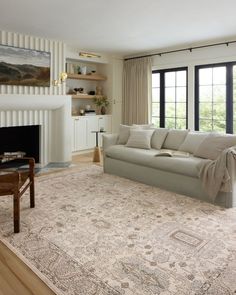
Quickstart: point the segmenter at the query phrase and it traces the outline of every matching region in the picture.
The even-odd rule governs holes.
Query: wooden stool
[[[105,133],[105,131],[102,130],[98,131],[93,131],[91,132],[96,134],[96,145],[94,149],[93,160],[93,162],[100,162],[101,160],[101,150],[98,144],[98,134],[101,133]]]

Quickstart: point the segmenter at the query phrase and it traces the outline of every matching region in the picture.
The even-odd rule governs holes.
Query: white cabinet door
[[[87,149],[92,149],[95,147],[96,143],[96,134],[91,132],[93,131],[97,131],[101,130],[101,127],[107,133],[111,133],[112,131],[112,116],[110,115],[106,115],[102,116],[79,117],[73,119],[73,127],[74,131],[73,135],[73,152],[78,151],[86,150]],[[99,132],[98,137],[98,142],[99,146],[102,146],[102,133],[100,134]]]
[[[95,147],[96,143],[96,137],[95,133],[92,133],[92,131],[98,131],[98,117],[96,116],[92,116],[88,118],[87,119],[87,148],[90,149]]]
[[[108,115],[104,116],[99,116],[98,119],[98,130],[101,130],[101,128],[107,133],[111,133],[112,131],[112,117]],[[99,145],[102,146],[102,138],[103,134],[101,134],[103,133],[99,134]]]
[[[77,118],[75,119],[74,120],[74,151],[82,150],[87,149],[87,120],[84,118]]]
[[[111,133],[112,129],[112,121],[111,116],[107,115],[103,116],[99,116],[98,119],[98,130],[101,130],[101,128],[105,129],[103,130],[109,133]]]

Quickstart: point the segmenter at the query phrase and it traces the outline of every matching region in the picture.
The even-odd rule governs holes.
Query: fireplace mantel
[[[44,166],[50,163],[58,163],[62,165],[65,165],[71,162],[71,100],[69,96],[63,95],[19,95],[0,95],[0,127],[19,126],[24,126],[37,124],[41,126],[40,139],[40,165]]]

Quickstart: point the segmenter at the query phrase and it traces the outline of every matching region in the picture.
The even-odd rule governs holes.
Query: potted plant
[[[106,113],[106,108],[109,104],[108,98],[105,96],[95,96],[95,98],[93,100],[96,106],[101,107],[101,109],[100,110],[102,115],[105,115]]]

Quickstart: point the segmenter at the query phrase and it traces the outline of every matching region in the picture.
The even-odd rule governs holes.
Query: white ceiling
[[[236,0],[111,0],[42,0],[38,1],[28,0],[1,0],[0,9],[0,29],[58,40],[62,40],[83,50],[116,54],[124,56],[146,52],[157,51],[162,49],[193,45],[222,40],[233,40],[236,36],[236,23],[235,18]]]

